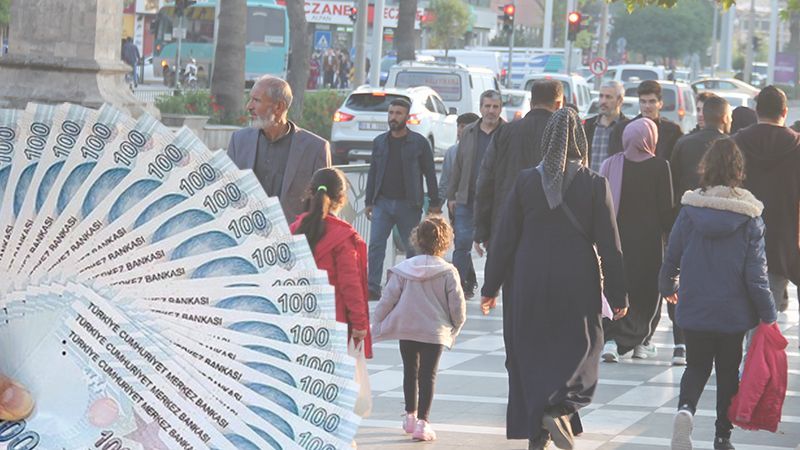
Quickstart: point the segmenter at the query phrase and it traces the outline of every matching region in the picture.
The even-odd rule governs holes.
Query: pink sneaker
[[[404,417],[403,422],[403,427],[404,431],[408,434],[412,434],[415,429],[416,420],[417,421],[415,413],[406,413],[402,416]]]
[[[424,420],[418,420],[412,436],[413,440],[426,441],[432,441],[436,439],[436,434],[428,422]]]

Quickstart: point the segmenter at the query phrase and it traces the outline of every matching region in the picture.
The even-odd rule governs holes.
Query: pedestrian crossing
[[[415,444],[400,430],[400,416],[404,409],[402,382],[402,366],[397,341],[374,343],[375,358],[369,362],[374,405],[372,416],[363,422],[357,440],[359,448],[381,450],[408,449],[410,445],[424,445],[426,449],[526,449],[527,442],[505,440],[505,409],[507,401],[507,380],[502,332],[502,304],[489,316],[481,315],[477,296],[468,305],[467,322],[452,351],[445,351],[440,364],[430,421],[439,436],[433,443]],[[602,363],[598,388],[592,405],[581,412],[585,433],[576,440],[576,450],[651,450],[668,449],[683,367],[671,366],[672,346],[671,323],[663,307],[663,316],[653,340],[658,350],[656,359],[634,360],[628,355],[622,357],[619,363]],[[798,302],[795,289],[791,289],[790,311],[779,323],[789,341],[789,389],[778,434],[735,430],[732,439],[738,450],[779,450],[800,449],[800,353],[798,349]],[[713,449],[715,410],[715,381],[713,373],[698,407],[693,435],[696,449]],[[483,261],[476,259],[476,268],[483,268]]]

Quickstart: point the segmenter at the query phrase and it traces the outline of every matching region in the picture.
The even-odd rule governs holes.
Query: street
[[[399,428],[404,407],[402,387],[402,364],[396,340],[374,344],[375,358],[368,362],[374,404],[372,416],[363,421],[356,440],[361,450],[387,450],[420,448],[444,450],[467,449],[527,449],[527,441],[509,441],[505,439],[505,412],[507,396],[507,382],[504,360],[501,305],[489,316],[481,316],[477,296],[468,302],[467,322],[452,351],[445,351],[440,363],[430,421],[439,438],[431,443],[416,443]],[[592,405],[581,412],[585,433],[576,440],[576,450],[652,450],[669,448],[680,380],[684,367],[671,367],[672,345],[671,324],[664,309],[654,341],[659,351],[656,360],[632,360],[628,354],[616,364],[602,363],[599,386]],[[734,430],[732,440],[738,450],[784,450],[800,448],[800,353],[798,349],[798,308],[797,289],[790,288],[790,309],[787,320],[779,323],[788,339],[789,381],[782,422],[777,434]],[[698,407],[693,435],[695,448],[711,450],[714,434],[715,408],[715,383],[713,373]],[[484,260],[475,258],[475,266],[481,280]]]

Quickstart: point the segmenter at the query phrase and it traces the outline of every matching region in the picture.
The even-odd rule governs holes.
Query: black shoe
[[[735,448],[730,441],[730,438],[720,437],[715,437],[714,442],[714,450],[735,450]]]
[[[369,301],[375,301],[380,300],[381,296],[381,291],[369,290]]]
[[[543,427],[548,431],[555,446],[561,449],[572,450],[574,445],[573,434],[569,415],[555,416],[546,413],[543,419]]]
[[[543,437],[545,438],[541,438],[529,440],[528,450],[544,450],[548,449],[551,442],[548,436]]]

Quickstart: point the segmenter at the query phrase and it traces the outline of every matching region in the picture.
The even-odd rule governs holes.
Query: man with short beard
[[[599,107],[599,114],[588,119],[583,124],[587,140],[589,163],[592,170],[599,172],[601,164],[608,156],[609,139],[614,126],[618,123],[629,120],[621,111],[624,98],[624,86],[619,82],[612,80],[604,83],[600,88],[598,103]]]
[[[407,122],[411,106],[409,102],[403,99],[395,99],[390,104],[388,112],[388,122],[390,131],[377,136],[373,142],[372,156],[367,181],[365,200],[367,217],[371,222],[368,257],[368,272],[369,295],[371,300],[379,300],[381,293],[381,282],[387,241],[393,228],[397,227],[408,258],[416,255],[408,241],[411,231],[420,221],[424,201],[423,175],[426,179],[430,213],[441,213],[441,209],[432,149],[428,140],[420,134],[408,129]]]
[[[292,101],[292,91],[287,82],[277,77],[265,75],[253,85],[247,105],[251,118],[251,127],[236,131],[232,136],[226,153],[240,169],[253,171],[268,196],[278,196],[287,220],[291,222],[304,211],[303,196],[312,176],[318,169],[331,166],[331,155],[328,141],[296,125],[287,118],[288,111]]]

